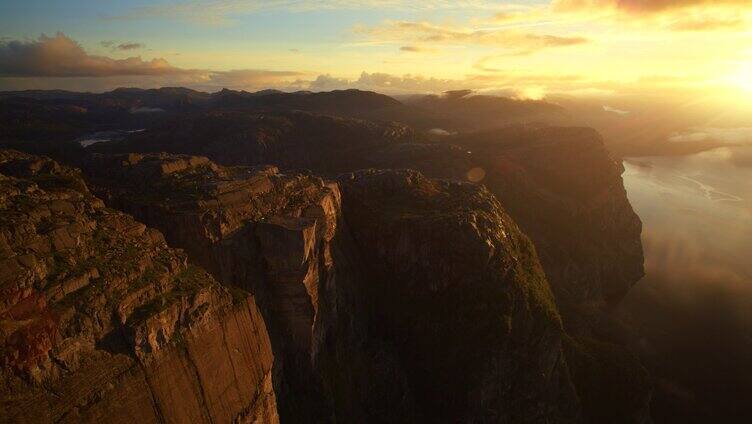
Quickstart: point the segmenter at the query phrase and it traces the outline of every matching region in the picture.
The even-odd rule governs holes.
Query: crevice
[[[213,423],[214,421],[208,407],[208,398],[205,390],[202,383],[198,369],[193,359],[190,354],[189,349],[186,347],[184,350],[185,357],[188,364],[191,368],[196,380],[197,385],[198,385],[201,397],[201,405],[206,416],[209,422]]]
[[[139,367],[140,367],[149,390],[149,393],[153,408],[158,421],[161,423],[166,423],[165,417],[154,391],[151,381],[144,365],[139,362]]]
[[[222,342],[228,359],[233,372],[233,383],[237,392],[242,401],[242,392],[239,385],[237,380],[238,376],[230,349],[228,348],[227,343],[226,337],[227,331],[225,318],[227,318],[227,314],[223,317],[218,317],[222,330]],[[233,312],[229,312],[234,315],[234,310]]]

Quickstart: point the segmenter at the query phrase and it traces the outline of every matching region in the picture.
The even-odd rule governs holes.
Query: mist
[[[652,413],[656,422],[748,422],[752,415],[747,406],[752,398],[752,265],[748,258],[752,248],[752,185],[752,169],[735,165],[736,157],[747,154],[749,145],[718,148],[686,157],[654,157],[626,160],[625,184],[631,202],[644,223],[643,235],[646,275],[629,294],[620,307],[617,315],[639,335],[633,346],[655,377],[655,389]]]

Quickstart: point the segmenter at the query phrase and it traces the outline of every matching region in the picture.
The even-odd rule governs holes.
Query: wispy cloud
[[[414,43],[444,45],[483,45],[501,48],[513,54],[527,54],[548,48],[578,45],[589,42],[587,38],[579,36],[563,36],[522,31],[504,28],[482,28],[435,24],[423,21],[388,21],[380,25],[371,27],[359,27],[355,29],[356,33],[364,35],[372,41],[378,41],[382,43]]]
[[[163,18],[182,20],[198,24],[209,25],[230,25],[236,23],[237,16],[271,10],[283,10],[293,12],[304,12],[320,10],[347,10],[380,9],[412,11],[439,10],[497,10],[504,7],[504,2],[481,0],[423,0],[419,2],[407,0],[332,0],[324,2],[312,0],[188,0],[161,5],[137,7],[123,14],[109,17],[112,19],[140,19]]]
[[[669,28],[676,31],[704,31],[727,30],[736,30],[744,28],[747,25],[746,20],[738,16],[734,17],[719,17],[706,16],[702,17],[689,17],[675,20],[674,22],[669,25]]]
[[[605,25],[618,24],[621,30],[628,28],[674,31],[737,31],[749,27],[752,19],[752,2],[747,0],[554,0],[547,4],[528,6],[521,5],[511,6],[497,13],[488,21],[492,23],[510,28],[545,26],[553,27],[592,24]]]
[[[400,47],[400,51],[405,52],[417,53],[427,51],[423,48],[418,46],[410,45],[405,45],[407,46],[402,46]]]
[[[746,8],[752,7],[748,0],[554,0],[552,4],[556,10],[566,11],[588,9],[613,9],[629,13],[644,14],[663,12],[671,10],[683,9],[697,7],[709,7],[730,6]]]
[[[674,31],[714,31],[739,30],[749,26],[749,20],[752,13],[752,2],[744,0],[581,0],[554,0],[546,12],[549,16],[558,15],[570,20],[573,16],[603,20],[616,20],[621,23],[628,22],[633,25],[643,25],[659,29]]]
[[[141,43],[131,42],[127,42],[129,43],[123,43],[119,44],[116,46],[117,50],[125,51],[130,50],[136,50],[145,48],[145,44]]]
[[[144,49],[147,46],[143,43],[135,42],[127,42],[119,43],[115,41],[111,40],[107,40],[100,42],[101,46],[114,51],[123,51]]]

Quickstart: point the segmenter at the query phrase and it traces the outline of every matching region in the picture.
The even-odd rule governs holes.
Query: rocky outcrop
[[[503,202],[510,213],[535,243],[553,287],[562,301],[616,303],[626,294],[630,287],[644,275],[642,246],[640,242],[641,223],[628,201],[621,176],[623,167],[611,158],[597,132],[588,128],[512,127],[457,139],[457,143],[471,150],[473,158],[485,174],[484,182]]]
[[[643,275],[643,251],[640,239],[641,223],[628,201],[621,177],[624,168],[607,153],[600,137],[594,130],[583,128],[518,127],[456,138],[455,142],[468,150],[474,171],[499,199],[524,232],[533,240],[561,311],[568,337],[565,342],[568,360],[583,407],[585,421],[590,422],[649,422],[649,406],[652,390],[646,370],[623,344],[618,327],[609,315],[610,310]]]
[[[248,290],[257,297],[270,332],[275,356],[275,386],[283,419],[289,421],[328,421],[343,413],[349,421],[365,413],[359,399],[353,400],[353,387],[341,388],[342,379],[356,378],[367,383],[371,378],[367,372],[348,368],[375,368],[360,347],[359,324],[352,324],[360,313],[355,291],[360,277],[357,261],[352,259],[342,226],[340,191],[336,184],[312,176],[279,174],[275,167],[220,167],[202,157],[130,154],[92,157],[85,167],[93,185],[112,206],[126,210],[145,222],[162,230],[171,244],[185,248],[191,258],[206,268],[224,284]],[[347,356],[350,362],[337,363],[337,356]],[[327,367],[337,368],[335,372],[324,372]]]
[[[252,296],[238,289],[231,293],[200,268],[188,264],[184,254],[167,246],[161,234],[127,215],[108,208],[88,191],[79,173],[48,160],[12,151],[0,151],[0,339],[2,367],[0,374],[0,420],[4,422],[229,422],[278,422],[272,372],[273,357],[266,328]]]
[[[618,326],[609,315],[611,309],[643,275],[643,253],[640,239],[641,223],[628,201],[621,177],[624,168],[607,153],[599,134],[588,128],[558,128],[534,126],[515,126],[489,132],[452,137],[447,141],[453,144],[393,144],[369,155],[369,161],[380,167],[407,167],[420,170],[428,175],[482,183],[494,194],[521,229],[533,241],[565,324],[568,360],[582,404],[586,422],[646,422],[652,390],[646,370],[623,344]]]
[[[223,165],[257,165],[272,163],[283,169],[305,169],[330,177],[360,169],[373,168],[408,168],[418,170],[432,177],[469,180],[486,185],[535,243],[546,273],[568,317],[570,308],[578,315],[588,308],[599,311],[618,302],[643,274],[643,259],[640,239],[641,223],[628,202],[621,178],[622,168],[605,150],[601,137],[593,129],[518,125],[484,132],[445,137],[433,144],[403,125],[330,117],[300,112],[255,113],[223,111],[209,113],[161,126],[139,134],[125,142],[97,147],[101,151],[161,151],[204,155]]]
[[[487,132],[444,137],[439,142],[429,142],[409,131],[390,131],[394,126],[340,118],[328,118],[304,113],[255,115],[249,122],[239,120],[242,113],[235,114],[207,114],[175,133],[167,127],[142,133],[132,140],[113,146],[102,146],[100,150],[150,150],[205,154],[221,163],[253,165],[275,163],[284,168],[305,168],[333,178],[338,174],[366,168],[410,168],[434,178],[446,178],[483,184],[495,195],[512,218],[533,241],[561,312],[566,331],[573,337],[570,353],[588,352],[587,357],[598,357],[600,362],[622,364],[611,370],[586,370],[578,374],[590,376],[579,381],[598,381],[597,374],[605,380],[577,390],[593,394],[592,407],[616,414],[615,404],[640,405],[631,414],[643,417],[650,395],[643,368],[617,345],[608,312],[643,275],[643,259],[640,239],[641,223],[628,202],[621,178],[622,168],[607,152],[599,135],[591,129],[549,127],[532,125],[508,127]],[[593,388],[604,385],[632,387],[620,393],[641,402],[596,400],[603,392]],[[231,131],[234,120],[242,127],[250,126],[252,131]],[[611,357],[621,349],[623,358]],[[222,153],[217,146],[232,146]],[[603,418],[600,413],[593,416],[593,422]],[[574,359],[579,365],[592,362]],[[337,134],[347,134],[346,142]]]
[[[344,202],[343,210],[357,247],[368,254],[363,257],[370,277],[365,292],[370,304],[370,337],[396,347],[417,405],[418,415],[423,422],[568,422],[577,419],[579,410],[561,347],[562,328],[555,302],[531,244],[485,188],[474,184],[429,179],[414,171],[388,171],[370,170],[340,177]]]
[[[223,92],[214,106],[190,93],[154,92],[155,96],[189,95],[188,111],[179,116],[167,114],[148,130],[134,134],[129,140],[87,148],[107,154],[98,156],[66,149],[59,157],[83,167],[92,188],[110,207],[132,213],[138,220],[163,232],[170,245],[185,249],[190,260],[228,288],[250,291],[269,330],[274,362],[271,378],[282,421],[332,420],[365,422],[495,420],[517,420],[521,414],[533,420],[564,421],[576,417],[579,403],[583,406],[583,420],[591,422],[644,422],[649,392],[641,366],[614,342],[607,313],[642,274],[640,223],[625,197],[619,165],[610,158],[597,134],[588,129],[518,126],[474,134],[436,136],[432,142],[402,124],[380,123],[280,110],[273,112],[253,109],[274,97],[273,110],[288,108],[288,101],[314,111],[321,100],[338,104],[340,96],[298,96],[264,93],[261,100],[248,93]],[[516,225],[532,240],[562,319],[541,312],[550,294],[539,292],[540,265]],[[354,171],[368,168],[417,170],[427,177],[471,182],[475,184],[445,183],[404,171]],[[115,97],[139,101],[141,93],[122,91]],[[448,381],[458,383],[447,394],[434,388]],[[471,98],[460,107],[486,99]],[[359,93],[343,93],[360,102]],[[173,154],[127,154],[141,151]],[[458,331],[454,321],[462,322],[464,331]],[[381,110],[400,108],[386,103]],[[571,394],[570,374],[577,393]],[[528,376],[518,366],[534,371]]]
[[[273,167],[222,167],[200,157],[161,154],[93,156],[85,168],[92,184],[111,205],[121,208],[163,231],[170,242],[181,247],[227,285],[249,289],[258,300],[269,327],[276,359],[275,386],[281,417],[290,421],[403,422],[428,421],[540,422],[577,420],[579,407],[562,351],[562,328],[554,300],[531,245],[489,192],[474,184],[434,181],[412,171],[373,171],[346,175],[338,184],[310,176],[281,174]]]

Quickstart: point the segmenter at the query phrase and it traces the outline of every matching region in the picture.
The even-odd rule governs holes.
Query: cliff
[[[572,421],[580,414],[563,353],[561,320],[533,248],[491,194],[480,186],[429,179],[413,171],[371,171],[344,176],[336,183],[309,176],[280,174],[271,167],[221,167],[201,157],[159,154],[141,155],[94,155],[85,168],[94,187],[102,187],[103,198],[163,231],[170,243],[183,248],[225,284],[246,288],[256,295],[269,328],[276,359],[275,388],[282,418],[287,420],[397,422],[465,420],[535,422],[543,420]]]
[[[2,364],[0,375],[0,416],[3,422],[225,422],[229,421],[278,423],[271,374],[273,358],[266,328],[252,296],[239,290],[231,294],[202,269],[188,263],[183,252],[169,248],[160,233],[122,213],[108,208],[89,192],[79,172],[45,159],[7,150],[0,152],[0,341]]]
[[[472,152],[472,157],[485,172],[484,182],[495,192],[528,235],[535,240],[548,275],[560,298],[576,302],[593,301],[616,303],[624,296],[632,285],[644,275],[642,247],[640,241],[641,223],[628,201],[621,176],[623,169],[620,163],[611,158],[597,132],[588,128],[510,127],[505,129],[459,137],[454,141]]]
[[[569,304],[596,303],[598,309],[618,302],[643,274],[643,259],[640,238],[641,224],[628,201],[621,177],[622,166],[609,155],[600,136],[593,129],[526,125],[516,125],[488,131],[447,137],[439,142],[431,142],[407,127],[396,123],[378,123],[299,112],[252,113],[223,111],[207,113],[178,122],[171,121],[119,143],[94,146],[94,150],[103,152],[162,151],[206,156],[222,165],[259,165],[273,163],[284,169],[305,169],[330,177],[360,169],[373,168],[412,168],[433,177],[472,181],[486,185],[534,242],[557,297]]]
[[[250,407],[247,398],[222,391],[233,414],[255,415],[284,422],[614,422],[646,422],[650,390],[644,368],[620,345],[608,312],[643,273],[639,222],[625,196],[619,165],[609,157],[597,133],[590,130],[529,125],[430,139],[401,124],[374,122],[291,111],[263,112],[238,110],[205,110],[164,117],[152,127],[123,140],[74,151],[65,146],[51,153],[82,168],[89,188],[113,210],[121,210],[163,233],[168,245],[181,248],[218,294],[206,322],[224,322],[237,305],[223,307],[227,293],[245,293],[258,310],[249,307],[248,328],[266,328],[264,353],[246,366],[264,369],[263,379],[242,379],[264,395]],[[133,342],[125,342],[124,351],[147,373],[151,356],[143,356]],[[215,331],[194,335],[196,345],[219,345]],[[122,334],[138,333],[121,320],[111,325]],[[195,404],[209,405],[201,380]],[[198,327],[178,320],[173,335]],[[237,364],[207,352],[205,361]],[[250,93],[223,93],[250,102]],[[51,143],[24,146],[48,150]],[[91,196],[78,176],[79,191]],[[142,258],[126,257],[125,264]],[[166,373],[160,382],[175,378]]]
[[[578,402],[562,351],[562,328],[555,302],[531,244],[485,188],[474,184],[430,179],[415,171],[367,170],[340,177],[344,202],[343,210],[357,246],[363,252],[366,269],[371,277],[365,290],[370,304],[370,336],[396,346],[423,422],[570,422],[579,416]]]
[[[107,156],[95,155],[84,165],[93,185],[111,205],[128,211],[149,224],[162,230],[171,244],[184,248],[192,259],[204,266],[226,285],[248,290],[257,297],[270,332],[275,358],[275,387],[283,420],[295,422],[310,421],[328,422],[339,415],[351,421],[372,413],[363,404],[367,397],[352,380],[357,379],[363,384],[379,384],[384,402],[390,398],[385,390],[400,386],[399,381],[378,383],[370,380],[393,377],[372,376],[374,350],[390,361],[389,353],[378,346],[364,349],[363,325],[356,321],[362,313],[357,291],[362,277],[341,216],[341,195],[337,185],[312,176],[279,174],[275,167],[221,167],[203,157],[129,154]],[[408,413],[395,406],[382,408],[379,413],[394,414],[389,421]]]
[[[99,151],[165,151],[206,155],[220,163],[254,165],[276,162],[283,169],[307,169],[334,178],[339,174],[367,168],[396,169],[402,168],[415,169],[430,177],[469,181],[485,185],[534,244],[561,312],[566,331],[572,336],[572,356],[587,351],[600,362],[620,364],[613,369],[582,370],[578,375],[590,375],[577,391],[593,394],[584,413],[594,421],[619,415],[631,415],[641,422],[647,410],[651,391],[644,368],[622,346],[609,314],[610,310],[643,275],[643,257],[640,237],[641,223],[628,202],[621,177],[622,168],[607,152],[599,135],[592,129],[519,125],[484,132],[450,136],[432,143],[406,127],[392,123],[376,123],[297,112],[250,115],[239,113],[214,112],[186,122],[170,124],[139,134],[128,141],[97,147]],[[630,387],[610,396],[595,388],[604,386]],[[572,357],[572,361],[585,366],[596,361]],[[619,411],[617,405],[629,405],[629,412]],[[221,146],[233,146],[220,152]]]

